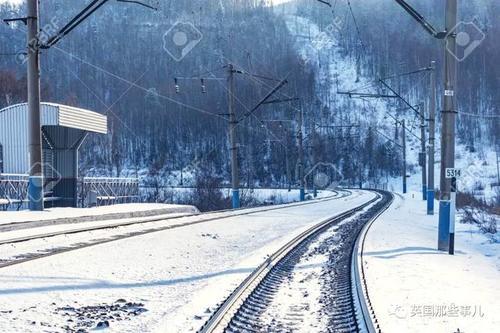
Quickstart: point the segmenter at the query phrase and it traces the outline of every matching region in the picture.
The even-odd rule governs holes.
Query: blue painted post
[[[440,200],[439,208],[438,243],[438,249],[444,251],[449,251],[449,234],[450,228],[451,206],[451,202],[448,200]]]
[[[43,200],[43,176],[30,176],[29,179],[28,188],[29,210],[34,211],[43,211],[44,207]]]
[[[422,187],[423,200],[425,200],[423,201],[427,200],[427,186],[424,184]]]
[[[427,192],[427,214],[430,215],[434,215],[434,200],[435,196],[434,189],[428,189]]]
[[[305,201],[305,192],[304,188],[300,188],[300,201]]]
[[[241,208],[240,207],[240,202],[239,189],[232,189],[232,205],[233,209]]]
[[[449,234],[449,254],[452,255],[454,254],[455,226],[455,220],[456,200],[457,182],[456,177],[452,177],[451,188],[451,198],[450,213]]]

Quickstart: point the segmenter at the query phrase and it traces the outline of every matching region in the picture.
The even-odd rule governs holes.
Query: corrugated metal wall
[[[4,169],[4,173],[24,174],[29,171],[28,138],[27,125],[28,123],[27,104],[19,104],[0,110],[0,142],[3,147]],[[42,124],[47,125],[57,125],[58,119],[57,120],[58,109],[51,105],[46,105],[42,104]]]

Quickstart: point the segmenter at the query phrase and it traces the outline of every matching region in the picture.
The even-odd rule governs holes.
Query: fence
[[[136,178],[87,178],[79,179],[78,186],[79,186],[78,193],[78,202],[80,207],[87,207],[107,205],[122,203],[139,202],[139,180]]]
[[[139,180],[136,178],[89,178],[85,177],[78,180],[77,185],[78,200],[77,201],[79,207],[86,207],[108,205],[120,203],[127,203],[139,201]],[[0,173],[0,210],[18,210],[27,208],[28,204],[28,184],[29,176],[25,174],[4,174]],[[44,183],[44,201],[57,201],[57,198],[51,197],[51,190],[56,185],[52,179],[46,179]]]
[[[0,174],[0,210],[6,210],[11,209],[18,210],[22,208],[26,207],[27,203],[28,183],[28,175],[20,174]]]

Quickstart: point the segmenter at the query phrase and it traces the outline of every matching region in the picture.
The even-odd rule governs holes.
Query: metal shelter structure
[[[88,133],[107,134],[107,117],[96,112],[54,103],[41,103],[42,156],[42,165],[44,180],[44,206],[49,207],[76,207],[78,198],[78,152]],[[9,178],[29,174],[32,167],[29,163],[28,136],[28,103],[23,103],[10,106],[0,110],[0,158],[1,164],[0,177]],[[11,200],[4,194],[4,200]]]

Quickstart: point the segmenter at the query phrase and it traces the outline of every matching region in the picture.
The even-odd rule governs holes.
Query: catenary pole
[[[305,191],[304,168],[304,161],[303,138],[303,112],[302,107],[299,111],[298,134],[299,156],[299,168],[300,190],[300,201],[304,201],[305,199]]]
[[[39,32],[39,15],[38,0],[27,0],[27,35],[28,45],[27,52],[28,56],[27,63],[28,105],[28,117],[29,129],[28,133],[29,147],[29,182],[28,187],[29,209],[33,211],[43,211],[44,207],[43,199],[43,174],[42,159],[40,113],[40,66],[39,57],[40,53]]]
[[[429,139],[428,162],[428,174],[427,197],[427,215],[434,215],[434,200],[435,196],[434,171],[435,147],[435,123],[436,101],[436,84],[435,61],[431,61],[430,82],[430,90],[429,113]]]
[[[457,69],[457,60],[455,56],[457,48],[456,41],[456,34],[450,33],[457,23],[457,0],[446,0],[446,32],[447,30],[444,60],[444,91],[442,117],[441,154],[440,185],[440,193],[438,239],[438,249],[444,251],[449,250],[450,244],[450,236],[451,232],[454,228],[454,212],[452,211],[451,184],[451,179],[446,178],[446,169],[455,167],[455,123],[456,119]]]
[[[229,130],[231,157],[231,166],[232,188],[232,205],[233,209],[240,208],[239,185],[238,155],[237,136],[236,130],[237,126],[237,122],[234,107],[234,68],[232,64],[228,64],[228,102],[229,124]]]
[[[402,135],[403,163],[402,171],[403,183],[403,193],[407,193],[407,170],[406,151],[406,131],[405,120],[403,119],[401,123],[402,125]]]
[[[426,164],[427,160],[426,147],[426,137],[425,133],[426,129],[425,120],[426,122],[425,115],[425,103],[423,101],[420,108],[420,122],[421,136],[420,134],[421,148],[419,162],[421,162],[422,172],[422,194],[423,200],[427,200],[427,173]]]

